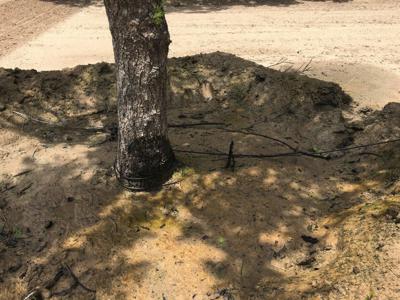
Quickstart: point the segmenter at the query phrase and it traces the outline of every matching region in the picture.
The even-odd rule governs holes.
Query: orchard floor
[[[358,107],[338,85],[308,78],[293,72],[278,72],[228,54],[214,53],[170,60],[172,100],[169,107],[170,138],[181,165],[167,186],[154,193],[131,193],[120,188],[113,175],[113,160],[116,149],[115,132],[116,113],[114,67],[105,63],[60,71],[42,72],[0,69],[1,102],[5,105],[0,113],[0,209],[0,299],[21,299],[31,291],[39,291],[45,298],[62,299],[345,299],[397,299],[400,295],[400,200],[398,194],[400,187],[398,143],[345,152],[317,153],[326,150],[395,138],[399,136],[400,104],[392,103],[377,111]],[[267,155],[287,153],[298,149],[307,155],[284,155],[274,158],[245,158],[239,154]],[[235,167],[226,169],[228,145],[234,140]],[[68,265],[83,284],[97,293],[73,285],[73,279],[65,269]],[[214,152],[217,156],[199,155],[181,151]],[[280,139],[272,140],[264,135]]]
[[[174,1],[182,6],[169,6],[167,16],[172,40],[170,56],[180,56],[219,51],[231,53],[266,66],[272,65],[283,60],[288,62],[274,66],[275,69],[285,69],[291,65],[298,68],[312,60],[307,75],[323,80],[337,82],[359,103],[381,109],[389,101],[400,101],[400,63],[399,59],[400,45],[400,2],[395,0],[314,1],[266,0],[243,1],[246,5],[229,4],[227,0],[213,1],[222,5],[212,5],[213,0],[204,0],[202,5],[189,5],[202,2],[199,0]],[[106,16],[101,1],[20,0],[4,1],[0,3],[0,66],[25,69],[52,70],[75,66],[79,64],[95,63],[103,61],[112,62],[113,58],[110,35]]]
[[[112,169],[115,150],[115,86],[113,65],[74,66],[112,60],[112,49],[104,9],[99,2],[81,1],[0,0],[0,67],[18,68],[23,70],[0,69],[0,299],[20,299],[36,288],[45,298],[62,299],[376,299],[400,299],[400,181],[398,143],[329,154],[329,160],[307,156],[284,156],[270,159],[236,158],[235,170],[225,169],[226,157],[176,153],[183,166],[177,170],[169,185],[155,193],[130,193],[117,186]],[[400,19],[400,4],[394,0],[356,0],[348,2],[271,0],[244,5],[188,5],[182,0],[169,7],[167,16],[172,37],[171,56],[182,56],[219,50],[235,54],[245,59],[221,53],[174,59],[169,62],[173,97],[169,108],[170,138],[176,150],[226,153],[232,139],[235,143],[235,154],[274,154],[292,151],[285,143],[311,154],[327,150],[396,138],[400,136],[400,107],[400,88]],[[96,294],[79,287],[68,289],[74,281],[67,273],[50,283],[67,264],[84,285],[96,290]],[[278,138],[284,142],[274,142],[256,133]],[[281,72],[255,65],[250,61],[269,66]],[[353,101],[336,85],[325,81],[337,82]],[[189,125],[209,122],[221,125]],[[308,79],[301,74],[322,80]],[[75,68],[51,72],[66,67]]]

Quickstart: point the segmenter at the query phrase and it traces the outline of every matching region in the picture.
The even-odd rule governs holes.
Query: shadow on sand
[[[43,72],[0,69],[0,90],[7,109],[0,113],[1,173],[0,198],[2,222],[0,275],[1,297],[21,295],[38,286],[46,293],[45,283],[52,279],[63,264],[69,265],[85,285],[97,289],[97,299],[212,299],[218,296],[224,299],[297,299],[330,293],[332,287],[322,279],[340,253],[338,223],[350,211],[364,203],[357,195],[371,187],[366,178],[372,174],[378,157],[354,155],[327,160],[298,156],[269,159],[238,158],[234,171],[224,168],[227,159],[177,152],[178,159],[186,166],[174,173],[174,183],[155,193],[131,193],[120,189],[114,179],[112,168],[116,144],[113,130],[116,117],[114,66],[103,63],[61,71]],[[336,85],[294,74],[280,73],[227,54],[216,53],[170,60],[172,98],[169,113],[170,124],[184,124],[221,122],[236,130],[247,130],[278,137],[297,147],[306,149],[332,147],[351,143],[358,129],[349,127],[342,115],[352,101]],[[226,126],[204,126],[171,127],[170,138],[176,149],[226,152],[230,141],[235,141],[235,153],[277,153],[289,150],[282,143],[255,136],[226,131]],[[94,299],[94,294],[80,288],[65,290],[70,284],[70,278],[63,276],[50,292],[63,298]],[[351,170],[360,165],[366,172]]]

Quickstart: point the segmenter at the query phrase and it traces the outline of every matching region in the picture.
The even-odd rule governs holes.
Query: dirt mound
[[[398,104],[390,104],[381,111],[358,110],[338,85],[308,78],[299,74],[277,72],[222,52],[170,59],[171,91],[169,114],[170,138],[179,160],[186,166],[176,172],[171,183],[157,193],[130,193],[117,186],[112,169],[115,151],[116,115],[114,66],[104,63],[51,72],[0,69],[0,299],[19,299],[36,287],[45,295],[63,299],[218,299],[363,299],[379,292],[382,299],[397,298],[399,286],[397,276],[400,272],[397,253],[399,248],[399,160],[394,143],[332,155],[330,160],[316,154],[322,150],[398,136]],[[233,140],[236,165],[227,169],[227,150]],[[78,286],[72,272],[88,290]],[[291,152],[278,158],[270,156]]]
[[[236,128],[250,128],[256,131],[265,131],[265,124],[268,124],[268,132],[285,137],[290,136],[297,139],[295,143],[300,147],[319,149],[330,148],[346,144],[352,131],[345,128],[345,122],[342,111],[348,109],[351,99],[338,85],[310,78],[294,73],[284,73],[269,69],[229,54],[215,53],[171,60],[170,72],[173,95],[172,100],[172,109],[176,108],[197,110],[207,115],[207,120],[224,122]]]
[[[170,60],[171,92],[170,114],[172,119],[187,117],[212,122],[222,122],[237,129],[249,129],[265,131],[265,124],[268,123],[268,132],[286,137],[292,137],[297,146],[311,150],[332,148],[348,144],[352,130],[346,129],[343,114],[351,102],[351,98],[343,92],[338,85],[310,78],[293,73],[284,73],[269,69],[229,54],[215,53]],[[43,72],[0,69],[0,103],[8,107],[8,112],[15,110],[34,116],[46,122],[63,124],[67,121],[70,126],[89,126],[84,115],[116,111],[115,94],[115,66],[103,63],[95,65],[82,66],[62,71]],[[91,125],[95,126],[97,121],[91,120]]]

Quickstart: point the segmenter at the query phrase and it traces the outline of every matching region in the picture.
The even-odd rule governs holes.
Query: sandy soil
[[[341,3],[331,2],[302,2],[298,4],[284,6],[268,5],[238,6],[186,6],[169,8],[168,19],[172,40],[170,56],[178,56],[219,51],[231,53],[267,66],[271,65],[285,59],[298,67],[312,59],[311,70],[306,73],[310,76],[339,83],[355,100],[363,104],[382,108],[384,104],[393,101],[400,101],[400,63],[399,59],[400,45],[400,2],[393,0],[357,0]],[[52,27],[12,53],[7,48],[10,41],[2,42],[0,53],[8,52],[0,61],[0,66],[27,69],[49,70],[102,61],[111,62],[113,58],[109,31],[103,6],[92,5],[84,8],[66,20],[53,27],[46,23],[47,18],[39,17],[35,19],[36,27]],[[59,4],[57,10],[70,12],[71,6]],[[12,25],[15,32],[26,32],[25,27]],[[43,7],[50,6],[55,10],[57,5],[40,2]],[[287,68],[289,64],[282,64],[274,68]],[[22,9],[18,1],[15,10]],[[39,0],[28,0],[38,4]],[[51,14],[52,18],[57,18],[57,14]],[[22,43],[27,40],[22,36]],[[18,33],[14,39],[19,39]],[[9,30],[8,25],[4,30]]]
[[[74,13],[78,12],[79,10],[78,6],[74,5],[66,6],[61,6],[51,1],[25,0],[16,0],[12,1],[8,0],[0,0],[0,45],[0,56],[8,54],[16,48],[23,45],[28,41],[33,39],[40,34],[46,31],[57,23],[62,21]]]
[[[257,65],[250,61],[222,53],[170,59],[172,99],[169,107],[170,139],[182,164],[167,186],[155,193],[130,193],[119,187],[113,175],[116,111],[114,66],[105,63],[52,72],[0,69],[0,299],[21,299],[31,291],[39,290],[46,299],[192,299],[196,300],[301,299],[400,299],[400,159],[397,143],[323,154],[324,150],[398,138],[400,134],[400,104],[387,102],[399,100],[399,5],[397,1],[307,2],[278,6],[271,0],[268,5],[214,7],[205,5],[170,7],[168,15],[172,38],[171,57],[222,49],[265,65],[286,61],[274,66],[279,72]],[[0,59],[0,66],[45,70],[112,60],[110,39],[103,8],[78,1],[21,1],[0,1],[0,11],[3,15],[0,32],[6,40],[0,51],[8,52]],[[240,153],[258,155],[292,152],[296,150],[306,154],[266,159],[238,157]],[[235,142],[236,163],[234,170],[226,168],[226,152],[231,139]],[[96,293],[75,284],[67,265],[84,285]],[[200,122],[223,123],[211,126],[186,125]],[[190,150],[212,152],[212,156],[196,155]],[[353,97],[354,101],[337,85],[325,81],[336,81]],[[7,32],[23,32],[27,33],[6,37]],[[311,70],[303,70],[312,57]],[[309,79],[302,73],[326,80]],[[280,141],[272,140],[267,136],[279,137]]]
[[[292,152],[296,149],[313,156],[327,149],[399,137],[400,104],[392,103],[381,111],[359,110],[337,85],[301,76],[295,73],[273,71],[233,56],[218,53],[210,55],[174,59],[170,63],[172,101],[169,108],[170,137],[178,158],[185,165],[177,170],[168,186],[155,193],[131,193],[119,188],[113,175],[116,112],[114,67],[106,64],[79,67],[66,71],[43,72],[0,69],[0,103],[5,104],[0,115],[0,299],[18,299],[36,289],[51,299],[289,299],[395,299],[400,297],[399,265],[400,225],[400,181],[398,143],[344,153],[340,151],[328,154],[331,159],[294,155],[265,159],[240,158],[239,154],[272,154]],[[234,170],[225,168],[227,148],[231,140],[235,141],[236,164]],[[69,266],[85,286],[96,290],[97,294],[73,285],[73,279],[64,266]],[[212,151],[217,156],[202,156],[181,151]],[[223,122],[218,126],[189,126],[200,122]],[[280,143],[264,135],[281,138]]]

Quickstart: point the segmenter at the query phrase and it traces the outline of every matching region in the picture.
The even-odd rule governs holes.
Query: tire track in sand
[[[32,0],[14,0],[10,1],[0,1],[0,56],[2,56],[43,32],[51,27],[79,10],[79,7],[67,4],[63,5],[48,1]]]

